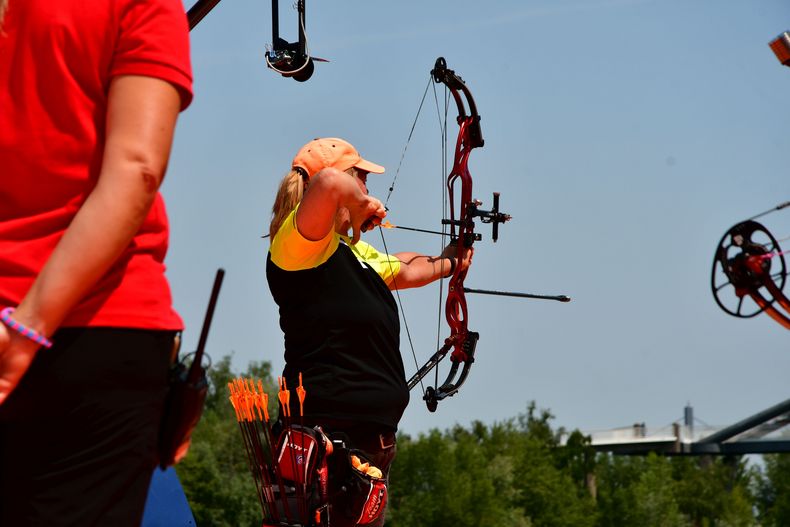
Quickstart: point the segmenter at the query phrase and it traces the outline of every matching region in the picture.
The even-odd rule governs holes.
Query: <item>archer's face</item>
[[[368,173],[357,169],[357,174],[355,178],[363,193],[367,195],[368,194],[368,190],[366,185],[367,181]]]
[[[335,218],[335,231],[340,234],[347,235],[351,227],[350,212],[344,207],[340,207],[337,212]],[[368,190],[366,185],[368,172],[353,168],[354,169],[349,169],[349,175],[353,177],[363,194],[368,195]]]

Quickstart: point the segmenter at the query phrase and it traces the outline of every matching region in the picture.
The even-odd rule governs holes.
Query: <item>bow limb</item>
[[[767,260],[775,256],[769,253],[764,255],[753,255],[746,258],[744,262],[745,266],[759,283],[763,287],[767,290],[773,300],[769,300],[762,296],[758,287],[754,287],[750,288],[746,291],[755,303],[768,315],[785,328],[790,329],[790,317],[781,312],[774,306],[774,301],[790,314],[790,300],[786,297],[778,286],[774,282],[770,273],[770,266],[766,264]],[[781,257],[781,252],[776,253]]]

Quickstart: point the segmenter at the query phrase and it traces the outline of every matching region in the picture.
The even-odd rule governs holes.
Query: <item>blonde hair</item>
[[[285,219],[296,206],[302,200],[307,181],[307,177],[302,170],[294,168],[282,180],[278,189],[272,209],[272,218],[270,224],[269,231],[270,239],[273,239]]]
[[[273,239],[285,219],[301,201],[308,183],[309,178],[302,168],[293,168],[281,181],[272,209],[272,218],[270,223],[269,232],[270,239]],[[359,178],[360,172],[356,167],[352,167],[344,171],[348,174],[355,178]]]

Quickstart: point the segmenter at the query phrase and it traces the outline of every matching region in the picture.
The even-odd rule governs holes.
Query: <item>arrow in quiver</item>
[[[284,412],[278,423],[272,425],[268,409],[269,398],[264,389],[260,380],[238,378],[229,383],[230,399],[242,436],[263,517],[263,527],[329,527],[329,516],[327,490],[327,466],[326,459],[332,452],[334,446],[319,427],[312,428],[293,423],[289,412]],[[280,379],[279,400],[286,400],[289,394],[284,379]],[[296,389],[302,404],[304,399],[305,389],[301,385]]]

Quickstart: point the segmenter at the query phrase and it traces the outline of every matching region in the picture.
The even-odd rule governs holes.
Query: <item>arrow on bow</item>
[[[720,241],[714,257],[711,280],[711,286],[714,298],[721,309],[733,316],[740,318],[750,318],[764,312],[784,327],[790,330],[790,299],[782,292],[788,275],[785,254],[774,235],[762,224],[753,220],[766,215],[790,207],[790,200],[735,225],[728,230]],[[726,280],[721,281],[722,274]]]
[[[454,154],[454,161],[446,181],[449,205],[449,217],[440,222],[448,229],[451,242],[457,245],[458,254],[462,254],[483,237],[475,231],[475,220],[479,218],[481,222],[492,226],[492,241],[497,242],[499,225],[511,220],[511,215],[499,211],[499,193],[493,194],[493,206],[491,210],[481,209],[481,202],[473,198],[473,180],[468,168],[468,159],[473,150],[484,145],[477,107],[470,91],[460,76],[448,68],[444,58],[439,57],[430,73],[433,84],[443,84],[454,100],[458,111],[457,121],[459,128]],[[474,359],[479,333],[468,330],[468,310],[465,293],[472,293],[556,300],[566,302],[571,299],[566,296],[549,296],[465,288],[464,283],[468,270],[457,266],[449,279],[448,290],[445,306],[445,316],[450,329],[450,334],[441,346],[431,357],[407,382],[409,389],[413,389],[432,370],[437,369],[437,377],[434,385],[423,389],[423,397],[430,412],[435,411],[440,401],[457,393],[468,377]],[[450,369],[442,384],[438,382],[438,365],[449,353],[451,363]],[[387,196],[388,201],[400,168],[400,163]],[[419,109],[406,144],[411,138],[420,111]],[[410,335],[409,339],[416,366],[417,361]],[[402,305],[396,284],[394,288],[402,311]],[[460,199],[455,203],[456,189]],[[385,251],[386,243],[380,228]],[[446,138],[446,125],[442,129]],[[420,108],[425,98],[424,93]]]

